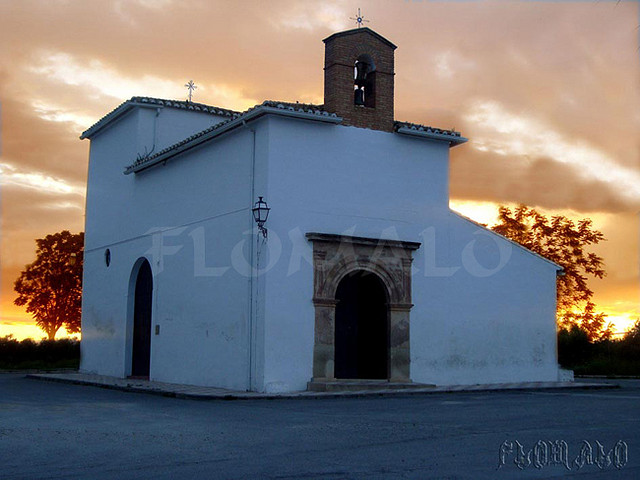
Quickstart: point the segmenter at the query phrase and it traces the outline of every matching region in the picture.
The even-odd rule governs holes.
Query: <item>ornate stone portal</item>
[[[306,233],[307,239],[313,242],[315,328],[313,366],[313,381],[335,381],[334,371],[335,355],[335,329],[336,291],[341,280],[350,273],[358,271],[366,271],[377,275],[386,288],[389,329],[389,366],[388,379],[392,382],[410,382],[410,311],[412,306],[411,299],[411,267],[413,251],[420,247],[421,243],[317,233]]]

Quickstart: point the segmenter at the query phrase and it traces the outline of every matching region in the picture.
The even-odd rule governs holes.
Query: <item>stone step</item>
[[[343,379],[330,381],[317,381],[313,380],[307,383],[307,390],[314,392],[354,391],[392,390],[409,389],[430,388],[435,387],[435,385],[410,382],[391,382],[387,380]]]

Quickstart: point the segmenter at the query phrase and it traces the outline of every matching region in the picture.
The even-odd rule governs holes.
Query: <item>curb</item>
[[[177,391],[167,388],[163,389],[159,387],[127,385],[108,383],[87,379],[73,378],[69,375],[61,376],[54,374],[27,374],[25,378],[43,381],[89,386],[135,393],[142,393],[174,398],[196,400],[262,400],[295,399],[348,398],[379,397],[395,397],[421,395],[463,393],[547,391],[570,390],[592,390],[621,388],[618,384],[604,383],[540,382],[473,385],[431,387],[410,389],[390,389],[347,391],[315,392],[306,391],[290,393],[269,393],[241,392],[199,393],[184,391]],[[176,387],[188,389],[189,386],[176,385]]]

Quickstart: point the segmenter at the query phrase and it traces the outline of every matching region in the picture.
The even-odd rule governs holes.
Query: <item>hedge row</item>
[[[558,350],[559,362],[562,367],[574,370],[576,375],[607,375],[640,376],[640,337],[628,334],[625,338],[618,340],[606,340],[591,342],[586,333],[578,328],[573,328],[569,330],[560,330],[558,337]]]
[[[0,337],[0,369],[51,368],[78,368],[80,356],[80,341],[73,339],[45,340],[37,341],[26,339],[19,341],[10,336]]]

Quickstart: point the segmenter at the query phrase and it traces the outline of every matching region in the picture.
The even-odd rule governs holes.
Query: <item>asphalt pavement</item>
[[[640,380],[615,380],[622,387],[614,390],[580,390],[478,391],[368,397],[326,397],[226,400],[192,400],[29,379],[20,374],[0,374],[0,479],[422,479],[494,479],[545,478],[640,479]]]

